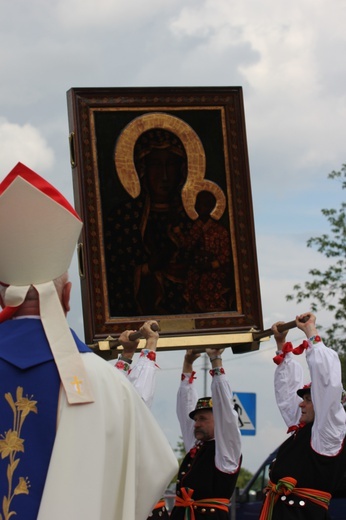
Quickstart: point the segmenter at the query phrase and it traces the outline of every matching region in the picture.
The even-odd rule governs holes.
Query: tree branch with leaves
[[[287,301],[297,300],[297,304],[309,299],[311,311],[315,313],[323,309],[333,314],[333,324],[323,330],[327,338],[328,345],[341,354],[346,355],[346,203],[342,202],[338,209],[321,209],[322,213],[330,223],[330,233],[310,238],[307,242],[307,247],[315,248],[327,258],[331,260],[330,265],[324,270],[314,268],[309,271],[312,279],[302,284],[296,284],[293,288],[294,293],[286,296]],[[331,172],[327,177],[339,182],[343,191],[346,187],[346,164],[343,164],[341,170]]]

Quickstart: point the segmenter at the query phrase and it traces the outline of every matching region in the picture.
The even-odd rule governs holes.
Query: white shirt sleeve
[[[155,361],[151,360],[145,355],[141,355],[135,365],[130,369],[131,365],[127,364],[126,370],[118,366],[117,365],[117,360],[111,360],[110,363],[124,375],[129,380],[149,409],[151,408],[154,396],[156,385],[156,374],[159,367],[156,365]]]
[[[309,340],[309,346],[306,352],[306,357],[311,376],[311,394],[314,407],[315,415],[314,423],[312,429],[311,445],[315,451],[323,455],[332,456],[337,454],[341,448],[346,432],[346,413],[341,403],[342,385],[340,360],[337,353],[333,350],[325,346],[322,341],[312,344]]]
[[[341,402],[342,386],[341,367],[338,355],[335,351],[325,346],[322,341],[314,344],[309,340],[309,345],[306,351],[306,357],[311,379],[311,394],[315,415],[311,438],[311,446],[317,453],[328,456],[335,456],[340,450],[346,434],[346,414]],[[295,361],[293,353],[288,353],[281,364],[276,369],[274,379],[275,396],[280,412],[288,427],[298,424],[301,414],[299,406],[301,399],[296,393],[297,389],[302,388],[304,384],[303,379],[303,371],[301,365]]]
[[[186,373],[182,379],[177,394],[177,403],[176,408],[177,416],[179,421],[184,444],[187,453],[194,445],[196,440],[194,434],[194,420],[189,417],[190,412],[195,409],[197,403],[198,397],[194,382],[194,376],[190,373]]]
[[[274,375],[274,386],[276,401],[281,414],[288,428],[289,427],[298,424],[301,414],[299,406],[301,399],[296,393],[298,389],[303,387],[303,368],[294,358],[294,354],[288,352],[281,364],[277,366]]]
[[[232,391],[228,380],[225,374],[221,374],[212,378],[211,391],[213,404],[215,447],[215,464],[218,469],[226,473],[234,473],[238,468],[240,463],[241,451],[241,436],[238,425],[238,415],[234,408]],[[179,388],[177,398],[177,413],[180,424],[185,450],[188,451],[195,445],[196,440],[194,434],[194,420],[189,417],[189,413],[195,409],[198,398],[191,372],[190,374],[185,374]]]
[[[133,384],[134,387],[150,410],[153,401],[156,385],[156,375],[158,368],[155,361],[151,360],[146,356],[140,356],[138,361],[130,371],[128,377],[129,381]]]
[[[215,456],[215,464],[218,469],[226,473],[234,473],[238,468],[240,463],[241,451],[241,435],[238,424],[238,414],[234,408],[233,395],[230,384],[225,374],[214,375],[211,385],[214,421],[215,447],[216,451]]]

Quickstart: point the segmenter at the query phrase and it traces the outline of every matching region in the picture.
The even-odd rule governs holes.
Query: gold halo
[[[162,128],[175,134],[182,142],[186,152],[187,160],[187,179],[182,192],[182,201],[186,212],[191,219],[195,220],[198,216],[194,207],[194,203],[197,194],[196,187],[203,182],[205,174],[205,152],[201,140],[193,129],[183,120],[169,114],[161,112],[151,112],[136,118],[127,125],[119,136],[115,149],[114,158],[115,165],[121,184],[127,192],[133,198],[137,198],[141,191],[141,187],[134,161],[134,148],[137,140],[142,133],[153,128]]]
[[[198,193],[201,191],[207,191],[213,194],[216,200],[216,204],[213,210],[210,215],[214,220],[219,220],[222,216],[226,208],[226,198],[224,192],[214,181],[204,179],[201,181],[194,183],[193,200],[191,196],[191,192],[187,186],[187,182],[184,186],[182,190],[182,198],[183,204],[186,210],[186,206],[184,202],[191,198],[188,203],[190,207],[192,203],[193,215],[188,214],[193,220],[197,219],[198,215],[195,209],[196,198]]]

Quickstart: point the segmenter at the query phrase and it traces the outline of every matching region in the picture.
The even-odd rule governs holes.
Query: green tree
[[[323,330],[327,339],[328,345],[338,352],[341,358],[346,354],[346,203],[342,202],[338,209],[321,209],[322,213],[330,223],[330,234],[323,234],[318,237],[312,237],[307,242],[307,247],[316,247],[319,252],[332,261],[326,270],[312,269],[308,272],[313,278],[303,284],[296,284],[293,288],[294,293],[286,296],[287,301],[296,300],[298,304],[308,299],[312,313],[323,309],[333,313],[333,324]],[[343,164],[341,170],[331,172],[327,177],[339,182],[342,190],[346,188],[346,164]]]
[[[237,486],[239,489],[243,489],[251,478],[252,478],[253,474],[248,470],[247,469],[242,467],[240,470],[239,475],[237,481]]]

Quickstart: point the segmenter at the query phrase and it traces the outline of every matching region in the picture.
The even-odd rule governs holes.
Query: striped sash
[[[284,477],[275,484],[269,480],[266,490],[266,497],[264,502],[259,520],[271,520],[274,506],[280,496],[284,495],[286,496],[291,494],[303,498],[307,499],[316,504],[328,510],[329,504],[331,497],[330,493],[314,489],[306,488],[295,488],[297,481],[291,477]]]
[[[180,507],[184,507],[185,511],[184,520],[195,520],[195,516],[194,511],[197,507],[208,508],[208,507],[221,510],[227,512],[229,511],[230,500],[226,498],[210,498],[195,500],[192,497],[194,490],[189,488],[182,488],[180,489],[182,496],[176,496],[175,502],[175,506]]]

